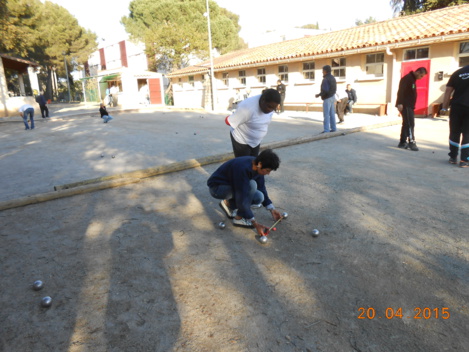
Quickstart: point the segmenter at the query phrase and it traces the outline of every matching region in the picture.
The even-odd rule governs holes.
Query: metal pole
[[[65,53],[64,55],[64,61],[66,74],[66,78],[68,91],[69,103],[71,102],[70,86],[69,82],[68,71],[66,59]]]
[[[209,48],[210,54],[210,72],[211,80],[212,102],[212,110],[215,110],[216,102],[216,98],[215,85],[214,81],[215,79],[214,72],[214,68],[212,51],[212,47],[211,28],[210,19],[209,2],[210,1],[206,0],[207,15],[208,25]]]

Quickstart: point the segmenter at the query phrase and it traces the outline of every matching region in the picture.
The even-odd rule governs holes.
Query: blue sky
[[[371,16],[379,21],[392,18],[392,10],[389,4],[391,0],[338,0],[316,1],[294,0],[216,0],[219,5],[239,15],[242,28],[240,35],[244,38],[254,34],[268,30],[292,27],[318,22],[321,29],[329,29],[336,30],[354,26],[356,19],[364,20]],[[126,38],[126,33],[120,22],[122,16],[128,15],[128,7],[131,0],[49,0],[62,6],[77,18],[81,26],[91,30],[97,34],[99,38],[104,38],[107,44],[111,44]]]

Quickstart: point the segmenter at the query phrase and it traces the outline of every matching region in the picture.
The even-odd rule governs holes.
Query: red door
[[[401,70],[401,78],[411,71],[414,71],[419,68],[423,67],[427,69],[428,74],[421,79],[416,81],[417,97],[416,105],[415,110],[415,115],[421,115],[428,116],[428,101],[429,89],[430,67],[430,60],[423,60],[421,61],[417,61],[403,62]]]
[[[161,90],[160,79],[154,78],[156,79],[148,79],[149,89],[150,100],[150,104],[162,104],[162,94]]]

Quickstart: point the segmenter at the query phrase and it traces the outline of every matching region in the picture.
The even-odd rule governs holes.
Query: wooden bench
[[[357,112],[374,110],[374,114],[380,116],[386,115],[386,109],[387,103],[379,104],[362,104],[358,103],[353,105],[353,109]],[[314,111],[322,111],[323,102],[284,102],[284,106],[298,106],[305,107],[305,112],[309,112],[310,108],[315,108]]]

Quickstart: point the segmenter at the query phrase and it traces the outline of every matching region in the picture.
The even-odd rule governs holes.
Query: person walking
[[[277,170],[280,165],[280,160],[277,154],[270,149],[266,149],[257,156],[245,156],[232,159],[221,165],[209,178],[207,182],[211,196],[217,199],[221,199],[220,206],[228,218],[232,219],[233,225],[241,227],[254,228],[260,236],[264,235],[263,230],[269,228],[256,222],[252,209],[263,206],[270,211],[274,220],[279,220],[282,216],[275,208],[270,199],[265,184],[265,177],[273,171]]]
[[[357,97],[355,89],[352,88],[350,84],[347,84],[346,89],[348,100],[346,108],[345,114],[352,113],[353,113],[353,105],[356,104],[357,100]]]
[[[283,84],[281,80],[278,80],[277,83],[277,91],[279,92],[280,96],[280,108],[279,113],[283,113],[284,111],[284,102],[286,94],[286,88],[285,84]]]
[[[459,166],[463,168],[469,167],[469,65],[466,65],[453,73],[447,83],[441,112],[446,113],[449,106],[451,105],[449,117],[449,126],[450,130],[449,137],[449,147],[450,151],[448,155],[450,156],[449,163],[453,164],[457,164],[457,158],[460,149],[460,161]]]
[[[322,67],[323,75],[323,79],[321,85],[321,90],[319,94],[316,94],[316,98],[320,97],[323,101],[323,114],[324,118],[323,123],[323,132],[320,133],[334,132],[336,131],[335,110],[335,97],[337,86],[335,77],[331,73],[332,70],[330,65],[326,65]]]
[[[236,110],[230,115],[225,118],[225,123],[231,127],[230,132],[230,136],[235,157],[246,156],[258,156],[260,148],[260,143],[267,133],[268,127],[271,122],[273,114],[280,102],[280,95],[278,91],[274,89],[267,89],[260,95],[250,97],[240,102]]]
[[[23,120],[25,126],[25,130],[33,129],[35,128],[34,119],[34,109],[31,105],[27,104],[23,104],[19,109],[19,113]],[[29,126],[28,122],[28,118],[29,119],[31,126]]]
[[[335,95],[336,103],[336,110],[339,120],[338,124],[344,123],[344,118],[347,104],[349,99],[347,94],[346,91],[341,90],[336,92],[336,97]]]
[[[41,112],[42,118],[44,118],[49,117],[49,110],[48,110],[46,98],[44,96],[42,90],[39,95],[36,98],[36,102],[39,104]]]
[[[398,143],[398,148],[402,148],[409,149],[413,151],[418,151],[419,149],[417,146],[414,132],[415,122],[414,111],[417,99],[416,81],[423,78],[427,73],[426,68],[421,67],[414,71],[410,71],[409,73],[402,77],[400,81],[397,95],[396,106],[402,117],[402,124],[399,145]]]

